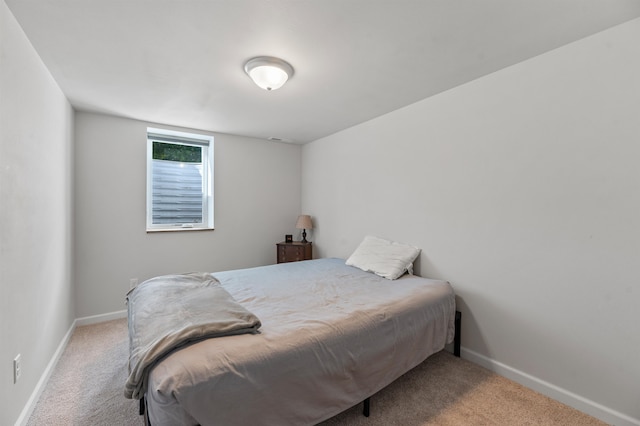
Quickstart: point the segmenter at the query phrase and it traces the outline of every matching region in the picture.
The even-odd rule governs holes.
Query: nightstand
[[[312,259],[312,242],[302,242],[296,241],[294,242],[285,242],[277,243],[277,263],[282,263],[299,261]]]

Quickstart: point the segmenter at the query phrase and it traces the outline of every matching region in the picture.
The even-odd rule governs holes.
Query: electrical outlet
[[[137,286],[139,282],[138,278],[130,278],[130,289],[132,289]]]
[[[14,380],[14,384],[17,383],[17,382],[21,375],[21,355],[19,354],[14,358],[13,362]]]

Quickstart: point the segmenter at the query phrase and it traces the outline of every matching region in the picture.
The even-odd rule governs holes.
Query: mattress
[[[448,282],[407,275],[392,281],[347,265],[343,259],[320,259],[215,273],[211,273],[238,303],[257,316],[263,324],[258,333],[207,339],[173,352],[156,365],[149,373],[146,397],[148,414],[152,426],[185,425],[312,425],[332,417],[369,397],[420,363],[430,355],[443,349],[454,337],[455,300],[453,290]]]

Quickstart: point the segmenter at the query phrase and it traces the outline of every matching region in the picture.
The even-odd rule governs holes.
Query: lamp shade
[[[245,71],[256,84],[263,89],[268,90],[275,90],[281,87],[293,74],[293,67],[285,61],[278,58],[263,56],[251,59],[244,66]]]
[[[310,216],[308,215],[299,215],[297,220],[296,227],[298,229],[312,229],[313,227],[312,221]]]

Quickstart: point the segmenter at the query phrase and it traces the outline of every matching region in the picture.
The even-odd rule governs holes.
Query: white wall
[[[8,9],[4,1],[0,1],[0,292],[0,425],[10,425],[16,421],[74,318],[74,307],[72,271],[72,168],[73,110]],[[13,384],[12,361],[19,352],[22,359],[22,376],[17,384]]]
[[[591,413],[619,423],[640,424],[640,331],[640,293],[638,268],[640,256],[640,20],[635,20],[310,144],[303,147],[303,210],[315,217],[314,241],[317,256],[348,257],[366,233],[413,244],[423,249],[417,265],[420,274],[452,281],[463,316],[463,355],[518,378]]]
[[[215,153],[214,157],[215,231],[162,232],[146,233],[146,126],[169,128],[161,125],[90,113],[77,113],[76,118],[75,267],[78,318],[126,309],[124,302],[130,278],[147,279],[161,274],[197,271],[218,271],[276,263],[276,243],[284,240],[284,234],[295,232],[295,222],[300,211],[301,146],[214,133]],[[191,129],[176,129],[196,133],[209,133]]]

